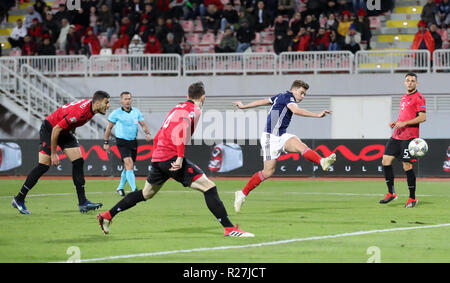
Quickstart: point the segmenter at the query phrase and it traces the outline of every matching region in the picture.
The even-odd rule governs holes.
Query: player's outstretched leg
[[[297,137],[292,137],[285,142],[284,148],[286,152],[293,153],[300,153],[307,160],[320,165],[324,171],[329,171],[336,160],[336,155],[334,152],[327,157],[322,157],[316,152],[312,150]]]
[[[110,224],[112,223],[112,219],[120,212],[124,211],[133,207],[138,203],[144,201],[151,198],[158,192],[162,185],[152,185],[146,181],[145,185],[143,190],[137,190],[128,194],[123,198],[114,206],[110,210],[103,212],[99,213],[97,216],[100,226],[105,235],[110,232]]]
[[[12,202],[12,206],[17,209],[22,214],[31,214],[31,213],[27,208],[25,205],[25,199],[27,194],[34,186],[42,175],[43,175],[49,170],[49,166],[45,164],[39,163],[29,174],[26,179],[22,187],[17,195],[13,198]]]
[[[193,182],[191,185],[192,188],[197,189],[203,192],[206,204],[211,213],[212,213],[225,229],[224,236],[235,237],[254,237],[254,234],[241,230],[238,226],[234,226],[229,219],[225,208],[222,201],[221,201],[217,191],[216,185],[211,181],[204,175]]]

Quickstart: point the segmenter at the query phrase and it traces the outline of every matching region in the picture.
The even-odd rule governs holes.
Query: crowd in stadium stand
[[[262,34],[273,34],[272,45],[274,52],[278,54],[285,51],[322,51],[349,50],[354,53],[361,49],[370,49],[371,30],[368,16],[375,16],[393,9],[393,0],[382,1],[382,11],[369,11],[362,0],[184,0],[81,0],[81,9],[69,10],[64,3],[55,2],[57,10],[53,9],[42,0],[38,0],[28,8],[24,21],[18,20],[17,24],[8,40],[14,50],[20,50],[22,55],[91,54],[99,54],[103,47],[111,48],[113,54],[177,53],[181,55],[194,52],[196,42],[190,42],[189,37],[182,24],[192,22],[202,26],[198,34],[213,34],[222,38],[214,43],[211,52],[243,52],[252,47],[255,39]],[[430,7],[425,6],[422,15],[427,22],[437,24],[440,28],[449,23],[449,0],[429,0]],[[7,6],[15,0],[5,0],[2,10],[4,14],[14,5]]]

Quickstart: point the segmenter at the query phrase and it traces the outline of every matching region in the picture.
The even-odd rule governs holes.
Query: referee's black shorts
[[[53,128],[49,121],[45,119],[42,124],[40,130],[40,152],[47,155],[51,155],[51,137]],[[80,147],[79,143],[77,139],[71,132],[67,131],[63,131],[59,134],[57,145],[63,150],[66,148]]]
[[[414,139],[414,138],[407,140],[400,140],[392,138],[390,138],[386,144],[384,154],[385,155],[393,156],[403,161],[404,162],[415,162],[417,161],[414,157],[410,155],[408,148],[410,141]]]
[[[118,138],[116,138],[116,144],[122,160],[127,157],[131,157],[134,163],[136,161],[137,151],[138,144],[136,139],[134,140],[129,140]]]
[[[177,157],[176,156],[168,160],[159,162],[151,162],[151,170],[147,180],[151,185],[161,185],[165,183],[169,178],[172,178],[183,185],[185,187],[189,187],[196,180],[201,177],[204,173],[201,168],[185,158],[183,159],[183,163],[181,169],[174,171],[168,170],[172,167],[171,163],[176,161]]]

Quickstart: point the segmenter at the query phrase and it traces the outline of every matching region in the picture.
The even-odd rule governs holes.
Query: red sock
[[[252,190],[257,187],[260,183],[264,181],[265,179],[261,170],[253,175],[244,188],[242,192],[243,192],[243,194],[247,196],[251,190]]]
[[[320,161],[322,158],[318,153],[314,151],[309,148],[307,148],[302,154],[305,159],[312,162],[319,164],[320,164]]]

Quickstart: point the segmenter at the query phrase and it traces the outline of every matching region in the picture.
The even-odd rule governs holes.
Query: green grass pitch
[[[102,235],[96,217],[98,211],[82,214],[78,211],[76,194],[71,180],[59,180],[43,179],[30,192],[26,204],[33,215],[21,215],[11,205],[11,200],[23,183],[22,179],[0,179],[0,262],[65,262],[74,258],[89,262],[160,262],[164,263],[223,262],[229,263],[348,262],[450,262],[450,216],[449,212],[450,190],[449,181],[430,181],[418,180],[417,188],[418,206],[409,210],[403,207],[408,197],[406,182],[401,180],[395,181],[399,199],[386,205],[377,203],[387,191],[383,180],[328,180],[324,179],[270,180],[263,183],[250,194],[240,213],[235,213],[233,208],[234,192],[245,185],[246,180],[216,180],[219,194],[227,209],[231,221],[245,230],[255,234],[255,238],[231,238],[223,236],[223,229],[207,208],[202,193],[169,181],[154,198],[120,214],[114,218],[109,235]],[[88,179],[86,185],[87,196],[90,201],[103,203],[102,211],[111,208],[121,197],[114,192],[119,180]],[[138,178],[137,185],[142,188],[145,181]]]

